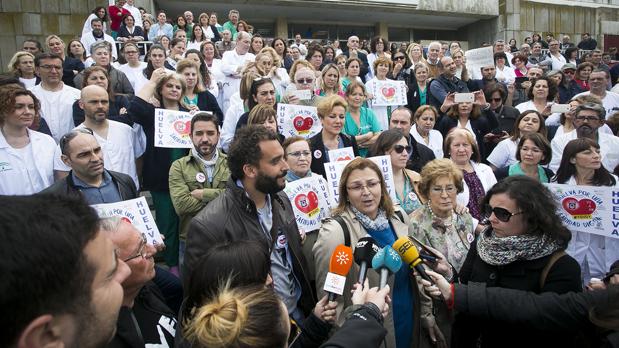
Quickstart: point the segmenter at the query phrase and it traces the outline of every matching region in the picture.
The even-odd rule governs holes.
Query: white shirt
[[[230,145],[234,136],[236,130],[236,126],[240,118],[245,111],[242,99],[240,98],[239,91],[230,97],[230,107],[226,110],[220,138],[220,146],[226,153]]]
[[[290,48],[296,47],[299,49],[301,56],[305,57],[308,54],[307,47],[302,43],[297,44],[296,42],[292,44],[291,43]]]
[[[487,165],[481,163],[477,163],[470,161],[471,164],[482,185],[485,192],[487,192],[497,181],[495,176],[491,168]],[[467,206],[469,202],[470,196],[468,185],[464,179],[462,181],[464,190],[457,195],[457,202],[463,206]]]
[[[125,9],[129,11],[134,18],[135,22],[134,26],[138,26],[143,28],[143,23],[141,14],[138,8],[127,3],[122,7]]]
[[[140,62],[139,66],[135,68],[131,67],[128,63],[120,65],[116,68],[120,71],[124,73],[130,82],[136,94],[148,81],[144,75],[142,71],[146,68],[147,64],[146,62]]]
[[[37,97],[41,104],[41,115],[47,123],[51,131],[53,138],[58,142],[63,135],[70,131],[75,127],[73,119],[73,103],[80,98],[80,90],[64,85],[62,89],[54,92],[48,91],[43,89],[42,84],[40,84],[30,89]]]
[[[501,168],[506,167],[517,162],[516,156],[518,141],[514,141],[510,138],[503,140],[499,142],[487,159],[489,163],[493,165],[497,168]]]
[[[619,94],[611,91],[606,91],[606,94],[602,101],[603,106],[606,111],[606,119],[609,119],[614,113],[619,112]],[[590,91],[586,91],[578,94],[574,97],[584,96],[585,95],[590,95]]]
[[[598,142],[600,146],[601,159],[604,166],[608,171],[612,172],[617,165],[619,165],[619,137],[598,131]],[[556,173],[559,167],[564,149],[568,142],[577,138],[576,129],[560,136],[555,136],[551,142],[552,154],[552,158],[549,167],[552,171]]]
[[[572,238],[566,250],[568,254],[578,261],[582,271],[582,276],[585,283],[588,283],[592,277],[602,279],[614,261],[619,260],[619,239],[577,231],[572,231]],[[571,177],[566,184],[569,185],[577,185],[575,177]],[[616,181],[615,187],[619,187],[619,178],[613,175]]]
[[[381,131],[388,130],[389,128],[389,106],[377,106],[373,105],[373,99],[369,99],[368,102],[369,106],[374,113],[381,127]],[[379,93],[377,85],[378,78],[372,78],[371,80],[367,81],[365,85],[368,93],[369,93],[375,96]],[[391,110],[395,110],[398,106],[390,106]]]
[[[86,51],[87,58],[91,56],[90,48],[92,44],[96,43],[97,41],[101,41],[100,39],[98,40],[94,37],[92,31],[82,34],[81,42],[84,46]],[[117,48],[114,39],[110,36],[104,33],[103,39],[111,44],[112,50],[112,56],[114,60],[118,59]]]
[[[54,183],[54,175],[53,171],[55,144],[54,140],[48,135],[28,129],[27,131],[30,139],[29,145],[23,149],[15,149],[8,144],[4,135],[0,131],[0,195],[27,195],[36,193],[41,191]]]
[[[410,133],[416,141],[426,146],[432,150],[436,158],[444,158],[443,149],[443,137],[441,133],[437,130],[433,129],[429,131],[428,138],[428,143],[426,143],[425,139],[420,135],[417,129],[416,125],[412,125]]]
[[[495,77],[497,80],[506,84],[511,84],[515,82],[516,75],[514,69],[508,66],[504,66],[502,70],[497,66],[495,71],[496,71]]]
[[[98,18],[100,18],[95,14],[93,13],[89,15],[84,24],[82,32],[82,36],[87,33],[92,31],[91,22],[93,19]],[[103,22],[103,30],[104,32],[107,31],[107,23],[105,22]]]
[[[23,83],[26,89],[30,89],[36,85],[36,77],[29,79],[24,78],[20,77],[19,80],[22,84]]]
[[[562,67],[567,63],[565,58],[560,52],[557,57],[551,54],[548,55],[550,56],[552,63],[552,70],[561,70]]]
[[[616,84],[611,90],[611,92],[619,94],[619,84]]]
[[[529,101],[524,102],[517,105],[516,108],[521,114],[522,112],[530,110],[537,111],[537,109],[535,105],[533,100],[529,100]],[[547,126],[554,125],[559,125],[560,115],[559,113],[553,113],[546,118],[545,123]],[[547,102],[547,105],[551,105],[554,103],[552,102]]]
[[[239,55],[235,49],[227,51],[223,54],[222,61],[221,70],[225,77],[223,85],[223,110],[227,110],[230,97],[235,93],[239,91],[241,80],[241,76],[239,72],[239,67],[243,67],[248,62],[253,62],[255,59],[255,55],[251,53],[247,53],[243,55]]]
[[[95,132],[94,135],[102,150],[105,169],[126,174],[130,176],[134,180],[136,188],[140,188],[136,170],[135,159],[141,155],[136,150],[133,128],[125,124],[116,121],[108,120],[108,131],[107,138],[104,138]],[[54,162],[54,170],[61,171],[68,171],[72,169],[62,162],[60,155],[60,150],[58,146]],[[85,128],[83,123],[75,128]]]

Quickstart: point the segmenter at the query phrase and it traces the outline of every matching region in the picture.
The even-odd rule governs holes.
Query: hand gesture
[[[166,74],[166,69],[162,67],[162,68],[155,69],[152,74],[150,80],[151,82],[158,83]]]
[[[442,110],[447,110],[451,108],[452,106],[457,104],[455,101],[455,93],[448,93],[441,107]]]
[[[336,320],[337,315],[336,308],[338,303],[334,301],[328,302],[328,295],[326,295],[318,301],[314,309],[314,315],[327,323],[334,324]]]
[[[434,284],[424,279],[420,280],[424,288],[424,292],[430,296],[436,299],[440,299],[442,295],[446,302],[450,300],[452,296],[451,291],[451,286],[449,282],[441,275],[435,272],[426,269],[426,273],[433,279]]]
[[[474,97],[474,104],[479,106],[484,107],[487,105],[487,100],[486,102],[485,94],[481,91],[475,91],[474,93],[473,91]]]

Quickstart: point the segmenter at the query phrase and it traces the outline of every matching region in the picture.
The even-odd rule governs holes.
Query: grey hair
[[[119,227],[122,222],[122,219],[118,216],[111,216],[104,218],[100,219],[99,226],[102,230],[107,232],[112,233],[118,230]]]
[[[584,110],[588,110],[596,112],[598,117],[601,121],[605,120],[606,111],[602,105],[595,103],[585,103],[578,106],[575,111],[575,116],[578,116],[580,112]]]
[[[112,49],[111,50],[111,45],[109,42],[105,41],[98,41],[90,45],[90,54],[93,55],[96,50],[100,48],[104,48],[109,52],[107,53],[111,53]]]

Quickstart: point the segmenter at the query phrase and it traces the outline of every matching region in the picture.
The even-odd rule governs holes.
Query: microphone
[[[359,265],[360,269],[359,273],[358,282],[363,286],[367,273],[368,267],[372,269],[372,260],[375,255],[380,249],[372,237],[364,237],[359,239],[356,245],[354,252],[354,258],[355,262]]]
[[[346,281],[346,277],[352,266],[353,260],[353,255],[352,248],[341,244],[336,247],[331,256],[329,267],[329,271],[326,277],[323,290],[329,293],[329,301],[334,301],[337,296],[343,294]]]
[[[375,270],[380,271],[379,289],[382,289],[386,285],[388,277],[391,273],[395,273],[401,268],[402,264],[402,259],[398,254],[391,246],[387,245],[382,249],[377,252],[374,256],[372,260],[372,266]]]
[[[423,267],[422,264],[423,261],[416,246],[414,244],[408,237],[404,236],[395,241],[393,245],[394,250],[401,256],[403,261],[408,264],[410,268],[414,268],[421,276],[423,278],[433,283],[434,283],[431,277],[428,276]]]

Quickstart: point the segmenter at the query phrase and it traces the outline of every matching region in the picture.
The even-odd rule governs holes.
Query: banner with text
[[[466,67],[468,71],[472,76],[473,79],[481,79],[482,77],[481,71],[480,69],[485,66],[494,66],[494,55],[492,46],[483,47],[475,49],[467,50],[465,54],[466,60]]]
[[[190,136],[190,132],[192,115],[187,112],[177,111],[157,108],[155,111],[155,147],[174,148],[190,148],[193,146]]]
[[[305,138],[309,138],[321,131],[322,125],[318,116],[317,109],[316,107],[310,106],[287,104],[277,104],[277,120],[279,132],[286,137],[297,136],[301,136]]]
[[[619,189],[610,187],[581,186],[557,184],[546,184],[554,195],[558,206],[558,214],[565,226],[572,231],[585,232],[619,239]]]
[[[320,228],[322,219],[329,217],[332,207],[327,188],[327,183],[322,176],[317,175],[286,183],[284,191],[292,204],[298,228],[307,232],[316,230]]]
[[[344,160],[346,161],[329,162],[324,164],[328,185],[329,194],[332,201],[332,205],[336,207],[339,201],[339,184],[342,172],[345,166],[353,160]],[[395,184],[393,178],[393,173],[390,160],[390,156],[377,156],[367,158],[377,164],[381,172],[386,183],[387,190],[392,200],[396,202]]]
[[[117,216],[123,220],[131,224],[146,236],[148,243],[152,245],[158,245],[163,244],[163,241],[145,198],[142,196],[138,198],[114,203],[91,205],[98,213],[99,217],[103,218]]]

